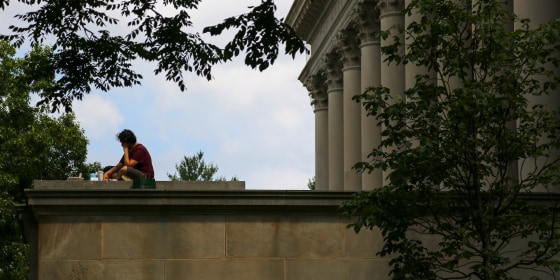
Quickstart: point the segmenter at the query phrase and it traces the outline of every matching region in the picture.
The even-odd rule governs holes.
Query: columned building
[[[369,190],[383,186],[386,175],[377,169],[370,173],[359,174],[352,169],[353,165],[367,156],[380,143],[382,127],[378,127],[374,118],[366,115],[362,106],[354,101],[352,97],[363,92],[369,87],[382,85],[389,88],[394,95],[401,94],[413,85],[417,74],[431,75],[427,70],[413,65],[391,64],[383,63],[385,58],[381,53],[381,47],[392,43],[376,37],[377,31],[384,31],[395,25],[405,26],[415,20],[415,15],[405,16],[402,11],[411,0],[295,0],[285,22],[293,27],[297,34],[310,46],[311,54],[299,77],[299,79],[309,91],[315,116],[315,177],[317,190]],[[529,18],[533,24],[545,23],[560,16],[560,0],[512,0],[504,7],[522,18]],[[552,94],[545,103],[560,108],[560,99]],[[405,42],[406,38],[401,34],[394,33],[401,41]]]

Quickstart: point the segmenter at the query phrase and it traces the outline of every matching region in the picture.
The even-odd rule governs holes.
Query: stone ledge
[[[33,189],[40,190],[77,190],[86,189],[90,190],[95,189],[116,189],[123,190],[132,188],[132,182],[118,181],[84,181],[62,180],[37,180],[33,182]],[[221,190],[245,190],[245,181],[156,181],[156,189],[161,190],[202,190],[206,191]]]
[[[36,181],[33,189],[26,189],[27,204],[19,207],[21,211],[30,211],[37,220],[42,216],[55,215],[110,215],[133,214],[149,215],[172,214],[223,214],[227,215],[240,213],[277,214],[303,213],[312,214],[323,213],[338,214],[338,208],[341,203],[352,198],[354,192],[342,191],[277,190],[238,190],[218,189],[218,185],[209,189],[204,187],[214,182],[183,182],[179,184],[172,182],[157,183],[158,189],[130,189],[131,182],[90,182],[68,181]],[[219,187],[227,186],[223,184]]]

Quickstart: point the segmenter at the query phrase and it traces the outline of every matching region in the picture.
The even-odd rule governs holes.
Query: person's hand
[[[109,179],[109,173],[107,172],[106,171],[103,175],[103,181],[108,181]]]

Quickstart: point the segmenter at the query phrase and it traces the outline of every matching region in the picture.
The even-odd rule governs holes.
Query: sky
[[[156,180],[169,180],[167,175],[176,173],[176,166],[186,156],[191,156],[200,151],[204,152],[204,160],[219,167],[217,175],[229,178],[235,177],[244,182],[246,189],[307,189],[308,180],[314,176],[314,117],[307,91],[297,78],[305,64],[306,55],[302,54],[294,58],[282,54],[275,63],[263,72],[245,66],[242,57],[228,63],[213,67],[213,81],[187,72],[187,91],[181,92],[176,84],[165,80],[165,76],[152,74],[155,65],[140,61],[134,63],[135,70],[143,75],[142,85],[129,88],[114,88],[107,92],[95,90],[81,100],[73,102],[73,110],[89,141],[87,162],[100,162],[102,166],[116,164],[122,155],[122,149],[115,135],[124,128],[133,130],[140,142],[151,152]],[[191,15],[195,30],[219,23],[225,18],[247,12],[248,6],[257,5],[261,0],[204,0]],[[285,18],[293,1],[278,0],[277,18]],[[225,42],[226,38],[206,38],[216,43]],[[2,17],[0,25],[6,26],[7,17]]]

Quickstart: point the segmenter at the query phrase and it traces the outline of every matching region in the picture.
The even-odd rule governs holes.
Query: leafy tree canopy
[[[15,58],[15,49],[4,41],[0,41],[0,81],[1,85],[0,100],[0,161],[1,186],[4,191],[8,190],[10,194],[20,198],[22,190],[31,186],[32,180],[37,179],[65,179],[70,176],[75,176],[80,172],[87,154],[87,141],[73,114],[62,114],[56,118],[49,114],[49,106],[34,107],[30,105],[32,92],[40,94],[52,87],[54,76],[53,72],[37,75],[35,66],[39,65],[50,57],[52,52],[47,48],[36,48],[23,58]]]
[[[57,117],[49,115],[50,108],[45,105],[38,107],[30,106],[31,92],[39,93],[52,88],[54,72],[37,74],[34,68],[51,57],[51,51],[47,48],[35,48],[23,58],[15,58],[15,49],[4,41],[0,41],[0,237],[0,279],[26,279],[28,246],[23,243],[14,204],[24,201],[23,189],[31,187],[33,179],[65,179],[70,176],[75,176],[82,170],[86,157],[87,141],[73,114],[63,114]]]
[[[217,166],[211,163],[206,163],[204,159],[204,154],[202,151],[198,151],[195,155],[191,156],[184,156],[180,164],[176,165],[176,169],[179,175],[175,174],[168,174],[169,179],[175,181],[179,180],[186,181],[224,181],[228,180],[223,176],[215,177],[218,170]],[[231,181],[238,181],[237,177],[231,177]]]
[[[53,53],[37,70],[50,72],[55,69],[56,81],[50,90],[42,92],[40,103],[50,103],[55,111],[60,105],[71,111],[72,99],[80,99],[94,89],[106,91],[113,87],[129,87],[140,83],[142,76],[132,69],[131,62],[137,59],[156,62],[155,74],[163,73],[169,81],[176,82],[182,91],[186,89],[183,73],[188,71],[211,80],[212,65],[227,61],[245,52],[245,64],[262,71],[275,62],[282,44],[286,53],[292,56],[306,51],[305,46],[292,29],[274,16],[276,6],[273,0],[264,0],[257,6],[250,7],[250,12],[226,19],[219,25],[204,28],[203,33],[218,35],[228,29],[238,29],[233,39],[222,48],[204,41],[199,34],[188,30],[193,26],[189,12],[198,8],[201,0],[141,1],[130,0],[120,1],[38,1],[17,0],[27,5],[32,11],[14,16],[17,20],[24,22],[22,26],[13,25],[9,27],[12,33],[0,37],[11,41],[17,48],[29,41],[32,45],[51,44]],[[8,9],[11,0],[1,0],[0,9]],[[163,11],[171,7],[175,12],[171,15]]]
[[[313,177],[309,179],[308,178],[308,182],[307,186],[309,190],[315,190],[316,186],[316,181],[315,176]]]
[[[90,163],[86,163],[83,167],[81,171],[82,174],[85,180],[91,180],[91,176],[89,176],[93,173],[96,173],[103,170],[101,163],[96,161],[97,162]]]
[[[388,58],[386,62],[412,64],[426,71],[416,77],[416,84],[405,92],[393,92],[382,86],[371,89],[357,97],[383,128],[381,144],[369,156],[369,160],[356,164],[355,169],[365,172],[380,168],[388,173],[389,182],[385,187],[359,194],[341,207],[345,215],[354,219],[354,230],[380,228],[384,243],[379,255],[391,256],[392,278],[397,279],[536,279],[543,276],[557,278],[559,269],[560,235],[558,228],[558,188],[560,181],[560,163],[557,155],[560,147],[560,104],[551,102],[550,93],[558,93],[560,53],[560,18],[533,28],[528,20],[520,19],[503,9],[504,1],[492,0],[412,0],[404,12],[409,16],[416,15],[419,19],[403,28],[408,43],[384,29],[381,33],[382,39],[390,43],[381,49]],[[509,28],[514,21],[518,27],[514,30]]]
[[[28,246],[22,242],[22,235],[18,223],[17,215],[14,202],[12,197],[4,192],[0,192],[0,236],[3,236],[0,240],[0,279],[5,279],[22,280],[27,279],[28,265],[27,266]]]

